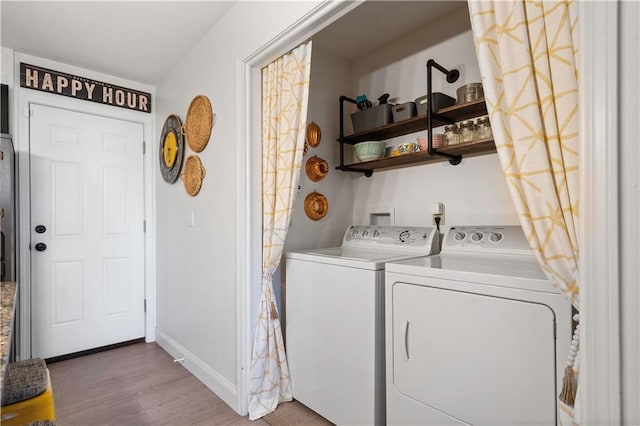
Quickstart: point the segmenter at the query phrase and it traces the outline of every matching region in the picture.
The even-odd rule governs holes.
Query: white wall
[[[339,144],[337,140],[339,133],[338,106],[339,96],[350,93],[350,66],[344,60],[315,45],[313,47],[308,116],[307,123],[313,121],[319,125],[322,131],[321,143],[315,148],[310,148],[305,156],[300,180],[301,190],[297,196],[290,228],[285,247],[285,251],[335,246],[340,245],[345,230],[351,224],[353,199],[350,176],[334,168],[339,165]],[[315,190],[326,196],[329,203],[329,210],[326,217],[318,221],[309,220],[304,211],[304,198]],[[311,181],[307,176],[304,169],[307,160],[315,155],[326,160],[330,168],[328,175],[318,182]]]
[[[464,159],[460,165],[452,166],[447,162],[416,166],[386,171],[375,171],[371,179],[361,176],[354,180],[354,223],[368,223],[368,210],[394,210],[396,225],[431,225],[430,204],[440,202],[445,204],[445,227],[456,225],[515,225],[519,224],[496,153],[484,156]],[[467,83],[481,81],[469,21],[468,11],[465,7],[424,28],[395,41],[384,48],[354,62],[353,68],[354,96],[365,93],[369,99],[375,99],[383,93],[389,93],[401,103],[411,101],[426,94],[426,61],[432,59],[448,68],[461,68],[461,77],[456,83],[448,84],[440,72],[433,70],[433,91],[443,92],[455,98],[455,88]],[[413,141],[424,132],[388,140],[388,147],[404,141]],[[441,127],[434,132],[443,132]]]
[[[13,85],[13,50],[1,46],[0,51],[0,83],[5,84],[11,86]]]
[[[313,8],[316,2],[238,2],[166,76],[157,88],[157,129],[158,133],[167,114],[176,113],[184,120],[190,100],[197,94],[205,94],[211,101],[217,119],[208,147],[199,155],[207,172],[200,194],[193,198],[186,195],[181,180],[170,186],[158,177],[157,184],[157,330],[158,342],[174,356],[186,358],[183,364],[230,405],[239,411],[237,373],[245,366],[237,365],[236,343],[242,337],[236,335],[237,279],[237,224],[242,212],[238,211],[237,186],[239,169],[238,146],[241,141],[240,130],[246,124],[239,121],[242,108],[242,61]],[[195,227],[187,227],[185,218],[193,212]],[[156,140],[153,150],[157,152],[158,144]]]
[[[339,145],[337,141],[339,133],[338,100],[340,96],[350,92],[350,66],[345,60],[323,49],[317,45],[313,45],[309,101],[307,123],[314,122],[320,126],[322,135],[320,144],[315,148],[309,147],[308,153],[304,156],[300,180],[300,190],[297,196],[284,251],[339,246],[346,228],[351,225],[353,200],[351,176],[335,169],[339,164]],[[305,197],[314,191],[322,194],[328,199],[329,209],[327,215],[319,221],[314,221],[305,216],[304,205]],[[316,155],[329,163],[329,174],[318,182],[311,181],[307,176],[305,170],[306,161]],[[284,255],[278,273],[274,278],[274,283],[281,281],[281,289],[275,288],[275,294],[283,324],[286,324],[286,309],[284,301],[286,297],[286,278],[285,257]]]
[[[13,70],[14,61],[13,57],[14,53],[12,49],[0,47],[0,83],[8,85],[9,99],[9,105],[13,105],[15,96],[14,81],[14,68]],[[9,133],[13,135],[15,127],[14,123],[16,115],[12,109],[9,114]]]

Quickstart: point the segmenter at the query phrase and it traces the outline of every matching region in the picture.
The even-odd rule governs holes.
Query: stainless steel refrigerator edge
[[[16,268],[17,264],[16,257],[16,231],[17,227],[16,218],[16,206],[15,155],[11,136],[7,134],[0,134],[0,277],[1,281],[17,281],[17,277]],[[11,347],[10,360],[15,360],[15,353],[17,346],[17,329],[14,325],[13,341]]]
[[[10,135],[4,134],[0,134],[0,221],[1,253],[0,257],[1,265],[1,281],[16,281],[16,229],[15,206],[16,202],[15,197],[15,167],[13,143]]]

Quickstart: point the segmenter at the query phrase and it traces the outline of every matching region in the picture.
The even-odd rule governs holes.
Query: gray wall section
[[[640,209],[639,205],[640,175],[638,168],[640,161],[640,151],[638,141],[640,137],[640,86],[638,79],[640,72],[640,29],[637,24],[640,19],[640,2],[619,2],[620,18],[620,95],[619,172],[620,250],[621,318],[622,346],[621,350],[622,362],[622,417],[625,425],[640,425],[640,346],[640,317],[639,313],[640,301]]]
[[[237,250],[242,241],[237,241],[238,219],[243,212],[238,211],[237,188],[239,173],[238,144],[242,142],[238,133],[242,126],[239,114],[244,102],[241,91],[242,61],[303,16],[317,4],[313,2],[238,2],[182,59],[176,67],[168,72],[157,88],[157,108],[156,133],[159,137],[164,120],[169,114],[176,113],[184,120],[191,99],[198,94],[205,94],[211,101],[216,120],[208,146],[199,155],[207,173],[198,197],[188,197],[180,180],[171,186],[157,176],[157,328],[159,338],[166,336],[179,345],[192,358],[196,360],[209,377],[199,377],[205,382],[210,379],[237,386],[237,297]],[[194,227],[187,226],[187,216],[194,216]],[[159,140],[153,143],[153,152],[158,153]],[[187,149],[186,155],[194,154]]]

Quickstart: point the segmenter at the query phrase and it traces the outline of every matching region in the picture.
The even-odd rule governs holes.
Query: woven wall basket
[[[197,95],[191,102],[186,117],[186,121],[184,126],[187,143],[194,152],[201,152],[208,144],[214,122],[214,116],[211,104],[208,98],[203,95]]]
[[[187,194],[191,196],[195,196],[200,192],[203,180],[206,173],[205,169],[200,159],[197,155],[189,155],[186,160],[183,169],[182,177]]]

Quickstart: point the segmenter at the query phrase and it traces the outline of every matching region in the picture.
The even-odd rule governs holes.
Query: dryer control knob
[[[366,238],[369,234],[369,231],[365,229],[364,231],[363,229],[362,235],[361,233],[362,238]]]
[[[492,242],[496,243],[502,240],[503,236],[501,233],[492,232],[489,236],[489,240]]]
[[[375,239],[380,237],[380,232],[377,230],[375,230],[372,235],[372,238]]]
[[[407,243],[413,239],[409,230],[404,230],[399,234],[399,238],[400,242],[405,243]]]
[[[484,234],[480,232],[474,232],[471,237],[472,241],[478,242],[482,240],[484,236]]]
[[[358,228],[353,228],[353,229],[350,234],[350,237],[354,239],[358,237],[359,236],[359,232]]]
[[[459,242],[465,239],[466,235],[464,232],[456,232],[454,235],[454,239]]]

